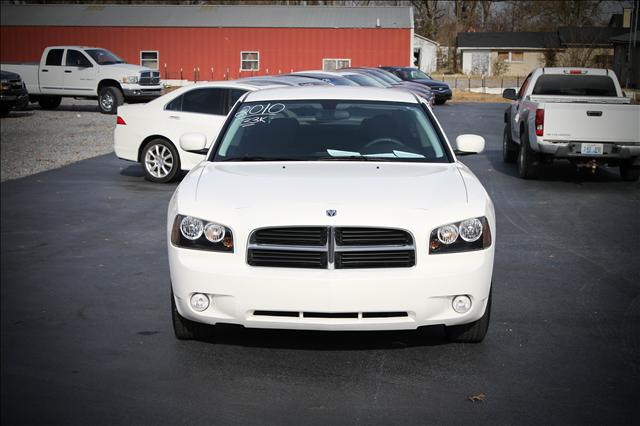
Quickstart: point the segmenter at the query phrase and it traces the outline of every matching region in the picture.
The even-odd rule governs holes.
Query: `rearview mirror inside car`
[[[517,98],[516,90],[511,88],[512,89],[505,89],[503,92],[502,97],[506,99],[512,100],[516,100]]]
[[[485,145],[485,139],[479,135],[469,134],[459,135],[456,139],[456,146],[455,150],[456,155],[464,155],[477,154],[483,152]]]
[[[207,140],[206,136],[200,133],[185,133],[180,138],[180,147],[184,150],[190,152],[201,153],[205,153]]]

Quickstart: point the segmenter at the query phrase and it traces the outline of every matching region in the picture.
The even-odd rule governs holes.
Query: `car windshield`
[[[302,101],[269,101],[245,103],[241,105],[228,124],[224,135],[211,154],[210,161],[379,161],[402,162],[450,162],[445,147],[431,120],[418,104],[389,102],[338,100],[306,100]]]
[[[389,74],[385,72],[373,71],[374,70],[370,71],[365,71],[367,74],[373,77],[383,81],[389,85],[396,85],[397,81],[387,75]]]
[[[109,65],[114,64],[125,63],[124,61],[111,52],[105,49],[86,49],[85,52],[90,55],[93,60],[100,65]]]
[[[377,87],[381,88],[386,86],[380,82],[366,75],[356,74],[344,74],[344,77],[354,82],[360,86],[371,87]]]
[[[420,70],[418,69],[410,69],[408,71],[411,79],[427,79],[431,80],[431,77],[426,74]]]
[[[382,69],[381,68],[379,74],[389,79],[393,82],[401,82],[404,81],[394,74],[386,70]]]

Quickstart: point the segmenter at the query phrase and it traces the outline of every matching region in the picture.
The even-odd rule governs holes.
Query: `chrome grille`
[[[145,85],[149,86],[154,85],[158,85],[160,82],[160,73],[157,71],[144,71],[140,73],[140,75],[139,84],[143,86]]]
[[[415,265],[415,250],[413,237],[405,230],[389,228],[355,227],[323,227],[301,226],[299,227],[282,227],[264,228],[256,230],[250,235],[248,248],[247,263],[253,266],[336,269],[411,267]]]

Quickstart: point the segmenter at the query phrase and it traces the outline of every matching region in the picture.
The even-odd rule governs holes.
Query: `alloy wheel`
[[[164,178],[171,172],[174,162],[173,156],[170,150],[165,145],[157,144],[151,147],[147,152],[145,156],[145,166],[148,172],[155,178]]]

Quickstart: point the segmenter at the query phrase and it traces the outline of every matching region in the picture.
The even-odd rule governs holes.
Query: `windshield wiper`
[[[219,161],[225,162],[229,162],[233,161],[238,162],[265,161],[305,161],[301,159],[282,157],[276,157],[254,156],[245,156],[243,157],[236,157],[224,159]]]
[[[317,161],[357,161],[361,160],[366,161],[371,161],[371,158],[365,157],[367,156],[357,155],[348,155],[344,156],[336,156],[319,158]]]

